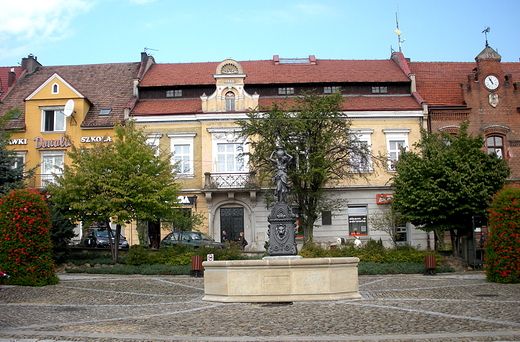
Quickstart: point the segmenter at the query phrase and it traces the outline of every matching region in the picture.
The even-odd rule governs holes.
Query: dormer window
[[[52,86],[52,94],[59,94],[59,85],[56,83],[55,82]]]
[[[167,90],[166,93],[166,97],[182,97],[182,90]]]
[[[373,86],[372,89],[372,93],[376,94],[377,93],[388,93],[387,87],[385,86]]]
[[[52,108],[45,108],[42,112],[42,132],[61,132],[65,131],[66,118],[63,112],[63,108],[56,109]]]
[[[324,92],[325,94],[329,94],[336,93],[340,91],[340,87],[338,86],[325,86],[324,88]]]
[[[293,95],[294,93],[294,88],[292,87],[282,87],[278,88],[278,94],[281,95]]]
[[[225,95],[225,110],[228,111],[235,111],[235,95],[232,91],[228,91]]]

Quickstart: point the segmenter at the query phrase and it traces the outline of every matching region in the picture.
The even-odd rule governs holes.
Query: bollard
[[[203,275],[202,260],[202,256],[192,256],[191,265],[191,276],[198,277],[202,277]]]
[[[425,255],[426,274],[433,275],[435,272],[436,264],[435,255],[433,254],[432,254]]]

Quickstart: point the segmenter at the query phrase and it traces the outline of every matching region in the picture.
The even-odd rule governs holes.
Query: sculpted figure
[[[285,152],[282,147],[278,147],[277,149],[271,153],[270,160],[275,164],[274,175],[272,179],[273,183],[276,185],[275,194],[277,197],[278,202],[282,202],[287,203],[287,194],[290,188],[288,179],[287,170],[289,164],[293,158],[293,157]]]

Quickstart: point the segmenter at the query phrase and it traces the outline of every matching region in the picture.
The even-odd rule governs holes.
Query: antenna
[[[74,100],[70,99],[66,102],[63,113],[65,117],[70,117],[74,112]]]
[[[489,47],[488,43],[488,39],[487,35],[490,31],[490,27],[487,27],[481,32],[485,34],[486,44],[485,42],[485,47]]]
[[[159,50],[151,48],[145,47],[144,50],[145,52],[149,50],[154,51],[159,51]]]
[[[398,36],[398,46],[399,52],[402,52],[402,43],[407,39],[401,39],[401,35],[402,33],[399,29],[398,16],[398,12],[396,12],[396,30],[394,31]]]

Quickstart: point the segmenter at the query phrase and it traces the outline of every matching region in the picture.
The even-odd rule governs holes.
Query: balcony
[[[244,173],[214,173],[206,172],[205,177],[204,190],[215,190],[244,189],[242,190],[258,189],[258,185],[256,179],[256,171]]]
[[[26,183],[29,188],[39,189],[46,188],[47,185],[54,182],[54,175],[52,174],[34,174],[32,177],[26,180]]]

